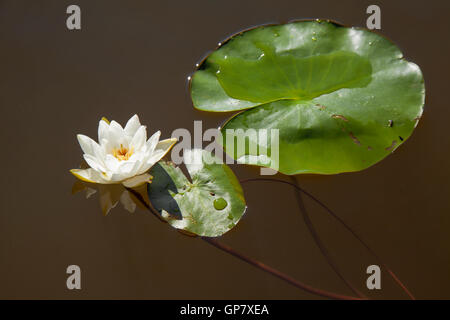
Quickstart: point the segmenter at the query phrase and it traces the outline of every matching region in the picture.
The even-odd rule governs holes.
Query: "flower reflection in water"
[[[132,213],[136,210],[136,206],[145,210],[146,208],[141,201],[135,197],[137,196],[120,184],[97,184],[85,182],[78,180],[72,185],[72,194],[83,192],[85,193],[86,199],[88,199],[95,194],[98,194],[101,209],[104,215],[107,215],[111,209],[116,207],[119,202],[120,202],[124,209]],[[137,193],[141,195],[142,199],[146,199],[146,184],[132,189]]]

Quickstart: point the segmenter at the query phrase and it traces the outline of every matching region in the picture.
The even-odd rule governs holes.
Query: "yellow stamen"
[[[120,161],[124,160],[128,160],[130,158],[134,151],[132,147],[131,149],[124,148],[122,144],[121,144],[119,149],[115,148],[113,150],[113,156],[117,158]]]

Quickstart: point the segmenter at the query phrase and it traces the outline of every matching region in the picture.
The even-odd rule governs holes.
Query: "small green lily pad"
[[[200,236],[215,237],[223,235],[237,224],[245,211],[246,205],[242,187],[234,174],[227,165],[212,162],[216,160],[210,153],[200,149],[184,150],[184,162],[189,173],[191,180],[186,177],[180,168],[171,163],[161,161],[151,169],[150,174],[154,177],[152,183],[148,184],[148,193],[151,204],[171,226]]]

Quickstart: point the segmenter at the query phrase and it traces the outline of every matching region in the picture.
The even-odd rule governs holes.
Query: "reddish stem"
[[[364,300],[360,298],[342,295],[330,292],[315,288],[306,284],[302,283],[283,273],[277,270],[243,254],[236,251],[232,248],[226,245],[219,242],[213,238],[203,237],[199,237],[204,241],[223,251],[266,272],[285,281],[294,286],[312,294],[315,294],[324,297],[333,299],[344,300]],[[130,188],[126,188],[129,192],[133,194],[149,211],[159,219],[163,221],[160,216],[158,212],[149,204],[145,201],[141,194],[134,190]]]
[[[241,183],[256,181],[278,182],[286,184],[292,186],[306,195],[321,206],[323,208],[334,218],[341,224],[362,244],[381,264],[387,271],[393,279],[402,289],[409,297],[410,299],[415,300],[415,298],[412,294],[407,288],[400,280],[395,274],[384,262],[366,243],[352,228],[345,223],[345,221],[336,214],[328,207],[318,199],[308,192],[299,186],[287,181],[274,179],[262,178],[252,178],[248,179],[241,180]]]
[[[230,247],[226,245],[219,242],[213,238],[201,237],[201,239],[207,242],[215,247],[236,257],[268,273],[285,281],[294,286],[312,294],[313,294],[328,298],[342,300],[366,300],[361,298],[343,295],[330,292],[315,288],[306,284],[302,283],[283,273],[271,267],[266,265],[261,262],[244,255],[236,251]]]
[[[312,237],[322,254],[325,258],[332,269],[336,274],[345,284],[353,293],[362,298],[366,298],[363,294],[348,281],[341,272],[338,266],[335,262],[327,249],[325,245],[320,238],[319,234],[317,233],[307,211],[301,195],[301,192],[297,189],[295,190],[297,202],[304,221]],[[297,187],[298,185],[297,180],[293,176],[292,179]]]

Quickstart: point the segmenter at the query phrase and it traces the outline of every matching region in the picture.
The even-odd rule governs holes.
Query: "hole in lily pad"
[[[394,140],[391,145],[391,146],[385,148],[385,150],[389,151],[393,150],[397,143],[397,142],[398,141]]]

